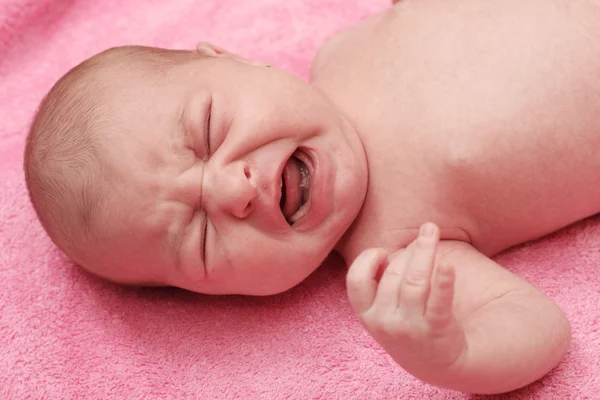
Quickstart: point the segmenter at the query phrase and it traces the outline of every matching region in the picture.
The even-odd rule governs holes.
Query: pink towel
[[[285,294],[269,298],[209,297],[171,289],[127,289],[94,279],[69,263],[46,238],[27,200],[21,167],[21,155],[28,123],[42,95],[67,69],[94,53],[113,45],[136,44],[188,48],[205,39],[253,58],[264,60],[305,77],[316,49],[329,35],[388,6],[388,0],[250,0],[102,1],[0,0],[0,399],[42,398],[47,399],[135,399],[139,398],[190,399],[463,399],[472,397],[423,385],[396,366],[361,327],[347,303],[344,284],[345,268],[338,259],[332,258],[303,284]],[[600,399],[600,391],[600,237],[600,219],[594,218],[546,239],[501,255],[498,260],[552,296],[567,312],[573,326],[573,341],[568,357],[545,379],[527,388],[501,398],[530,399]]]

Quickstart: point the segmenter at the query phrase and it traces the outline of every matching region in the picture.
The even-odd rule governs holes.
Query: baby
[[[24,164],[30,196],[43,226],[59,248],[90,273],[123,284],[170,285],[201,293],[265,295],[286,291],[311,274],[332,250],[339,252],[350,267],[347,278],[348,298],[366,329],[403,369],[429,384],[467,392],[494,393],[517,389],[542,377],[560,361],[569,346],[570,328],[564,314],[548,297],[489,258],[514,245],[540,237],[600,211],[600,24],[600,5],[591,0],[505,0],[406,0],[331,39],[319,52],[312,66],[310,83],[202,42],[194,52],[135,47],[112,48],[78,65],[56,84],[41,104],[28,137]]]

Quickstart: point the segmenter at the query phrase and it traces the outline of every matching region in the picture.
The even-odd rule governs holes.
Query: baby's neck
[[[349,266],[352,262],[358,255],[359,251],[356,250],[357,247],[352,245],[353,240],[352,239],[356,230],[357,224],[356,218],[350,227],[344,234],[335,246],[334,251],[340,255],[344,259],[345,263]]]
[[[342,236],[335,246],[334,251],[340,255],[348,265],[357,257],[361,250],[357,244],[356,236],[364,235],[364,230],[361,221],[363,217],[364,208],[366,200],[369,194],[367,189],[365,189],[364,198],[359,211],[349,227]],[[362,142],[362,135],[350,118],[344,118],[351,127],[352,131],[357,133],[356,138]],[[370,172],[367,152],[365,150],[365,166],[368,172],[367,176],[369,176]]]

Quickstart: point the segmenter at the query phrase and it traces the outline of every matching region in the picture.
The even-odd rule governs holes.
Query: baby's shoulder
[[[387,20],[391,10],[387,10],[339,32],[327,39],[317,52],[312,62],[311,69],[311,80],[320,77],[323,73],[327,74],[334,69],[342,68],[346,69],[357,64],[361,60],[372,56],[371,53],[379,40],[376,33],[383,22]]]
[[[339,53],[343,48],[348,35],[348,31],[343,31],[331,37],[319,48],[311,63],[310,76],[310,80],[313,81],[321,75],[325,69],[331,67],[331,62],[337,58]]]

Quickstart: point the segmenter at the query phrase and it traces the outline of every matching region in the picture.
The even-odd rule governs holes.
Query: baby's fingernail
[[[425,223],[427,224],[423,224],[420,229],[420,235],[425,237],[429,237],[434,235],[435,233],[435,228],[433,224],[431,223]]]

